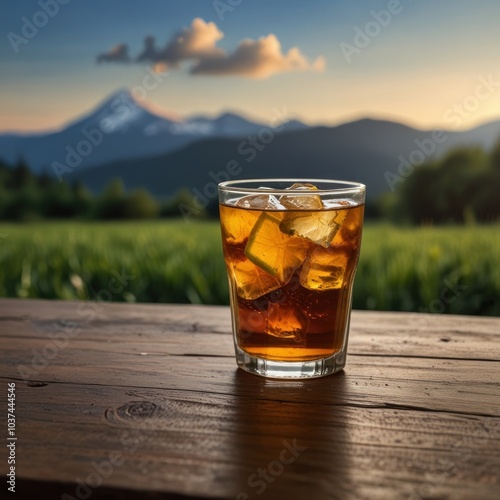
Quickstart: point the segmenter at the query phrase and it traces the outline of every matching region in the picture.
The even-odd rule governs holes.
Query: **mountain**
[[[211,135],[217,137],[245,137],[249,135],[257,134],[262,128],[266,128],[267,125],[251,122],[244,118],[238,115],[230,113],[225,113],[214,119],[201,116],[196,116],[191,118],[181,125],[188,128],[193,127],[198,127],[202,130],[206,131],[207,135]],[[297,120],[291,120],[284,123],[284,128],[287,131],[307,129],[308,126]]]
[[[402,162],[418,162],[459,144],[480,144],[489,148],[500,134],[500,122],[488,124],[479,135],[477,129],[465,132],[445,132],[438,142],[433,139],[433,131],[421,131],[394,122],[364,119],[334,127],[315,127],[276,134],[269,143],[251,144],[248,138],[214,138],[198,141],[171,153],[134,160],[120,161],[74,173],[68,176],[68,180],[81,179],[91,190],[100,191],[113,177],[121,177],[127,188],[145,187],[158,196],[169,196],[182,187],[213,192],[214,183],[225,178],[294,177],[317,177],[355,180],[367,184],[368,198],[373,198],[390,189],[387,172],[399,175],[398,168]],[[236,161],[241,169],[237,175],[224,173],[229,161]]]
[[[22,156],[34,171],[46,170],[52,173],[54,163],[61,165],[82,169],[114,161],[139,158],[171,152],[197,140],[209,137],[241,137],[259,132],[265,125],[253,122],[235,114],[227,113],[215,118],[201,116],[180,120],[154,114],[140,103],[126,90],[120,90],[112,95],[90,113],[59,131],[45,134],[0,134],[0,157],[8,163],[13,163]],[[295,130],[308,127],[300,122],[294,121],[285,125],[285,129]]]
[[[193,116],[183,120],[156,114],[135,100],[127,90],[121,90],[111,96],[90,113],[60,131],[48,134],[20,135],[10,134],[0,135],[0,158],[13,164],[21,154],[34,171],[40,171],[45,167],[49,173],[60,173],[67,181],[82,180],[92,191],[100,191],[112,178],[121,177],[127,188],[145,187],[158,196],[169,196],[182,187],[203,191],[231,161],[242,168],[237,174],[222,174],[218,178],[271,177],[319,177],[358,180],[368,185],[368,197],[375,197],[404,181],[404,177],[413,167],[456,146],[478,145],[490,150],[500,134],[500,120],[466,131],[445,131],[438,135],[432,130],[419,130],[391,121],[363,119],[333,127],[310,127],[296,120],[289,121],[273,131],[265,124],[253,122],[233,113],[225,113],[217,117]]]

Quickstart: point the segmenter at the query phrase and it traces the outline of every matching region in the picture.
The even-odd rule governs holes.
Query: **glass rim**
[[[262,186],[266,186],[265,192],[269,194],[299,194],[303,195],[326,194],[354,194],[366,191],[366,185],[353,181],[349,181],[329,179],[305,178],[260,178],[258,179],[245,179],[225,181],[218,184],[219,191],[231,193],[261,193],[264,191],[257,187],[253,188],[245,187],[239,187],[238,184],[251,183],[257,183]],[[271,183],[276,183],[278,182],[288,183],[291,185],[295,183],[319,183],[336,185],[343,187],[319,188],[316,190],[306,191],[300,188],[292,189],[267,188],[266,184]]]

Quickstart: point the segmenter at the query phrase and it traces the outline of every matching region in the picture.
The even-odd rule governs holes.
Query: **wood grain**
[[[18,498],[78,498],[79,481],[91,481],[90,498],[222,498],[324,499],[331,498],[498,498],[500,461],[500,378],[500,319],[396,313],[353,312],[348,363],[344,372],[320,379],[286,382],[255,377],[235,368],[228,308],[221,307],[163,305],[98,304],[0,299],[0,380],[16,382],[18,427]],[[296,457],[286,450],[296,444]],[[281,464],[280,455],[292,463]],[[111,466],[110,457],[121,459]]]

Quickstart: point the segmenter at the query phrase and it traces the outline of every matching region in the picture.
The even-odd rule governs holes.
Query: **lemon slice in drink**
[[[249,260],[275,278],[282,284],[286,284],[290,279],[296,269],[302,264],[306,257],[309,245],[306,240],[285,234],[280,229],[280,218],[281,214],[277,217],[273,214],[264,212],[257,221],[250,234],[245,250],[245,254]]]

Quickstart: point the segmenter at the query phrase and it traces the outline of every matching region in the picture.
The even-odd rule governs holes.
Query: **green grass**
[[[0,225],[0,233],[6,235],[0,245],[0,296],[72,299],[95,298],[101,290],[112,290],[112,301],[162,302],[226,303],[227,287],[221,248],[219,227],[213,223],[194,223],[187,225],[183,221],[167,222],[152,222],[94,223],[46,223],[19,225]],[[134,277],[127,280],[126,286],[117,284],[115,273],[123,273]],[[98,297],[107,298],[109,294],[104,292]]]
[[[357,271],[353,302],[355,308],[365,309],[434,312],[444,312],[462,314],[500,315],[500,225],[488,226],[411,228],[403,228],[387,226],[368,226],[364,232],[360,263]]]
[[[222,258],[219,228],[216,222],[200,222],[187,225],[181,221],[157,221],[151,222],[95,223],[66,223],[0,224],[0,297],[19,297],[73,299],[92,299],[121,301],[223,304],[228,302],[226,275]],[[469,314],[500,315],[500,226],[418,228],[397,228],[390,226],[366,225],[353,299],[354,308],[365,309],[444,312]],[[124,273],[131,278],[116,278]]]

